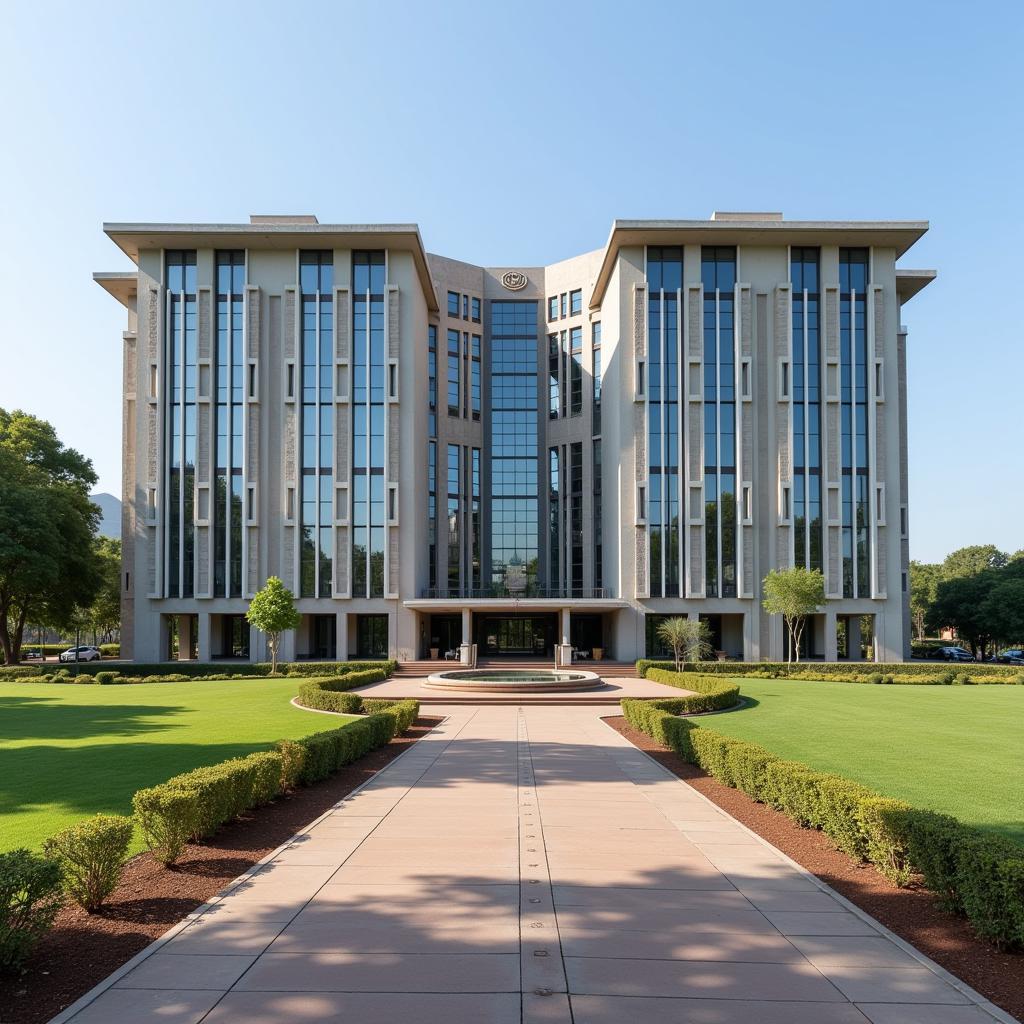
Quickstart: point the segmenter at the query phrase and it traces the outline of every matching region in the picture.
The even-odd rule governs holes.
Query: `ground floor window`
[[[224,615],[220,617],[221,623],[221,638],[219,656],[227,658],[243,658],[248,659],[250,655],[250,629],[249,624],[244,615]]]
[[[645,657],[650,658],[673,658],[672,652],[668,645],[658,636],[658,626],[671,616],[660,614],[645,614]]]
[[[337,622],[337,615],[313,615],[310,622],[308,655],[311,659],[320,660],[334,660],[336,656]]]
[[[536,657],[553,656],[557,629],[557,615],[480,616],[475,619],[478,650],[485,655],[493,656],[510,655]]]
[[[375,659],[388,657],[388,615],[356,615],[356,623],[357,657]]]

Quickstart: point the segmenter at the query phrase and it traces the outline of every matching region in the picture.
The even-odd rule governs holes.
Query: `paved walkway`
[[[307,1021],[438,1024],[684,1024],[978,1024],[1011,1018],[975,1005],[976,996],[848,905],[602,724],[598,708],[456,707],[442,726],[300,835],[262,868],[124,970],[90,1004],[63,1016],[77,1024],[294,1024]]]

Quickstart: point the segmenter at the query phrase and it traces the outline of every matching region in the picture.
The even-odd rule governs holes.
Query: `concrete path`
[[[603,708],[455,707],[446,722],[190,922],[156,944],[60,1018],[80,1024],[294,1024],[311,1021],[362,1024],[620,1024],[980,1024],[1009,1018],[849,905],[622,739],[599,719]]]

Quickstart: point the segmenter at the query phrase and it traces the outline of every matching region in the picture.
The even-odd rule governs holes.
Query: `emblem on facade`
[[[501,282],[504,288],[514,291],[519,291],[526,287],[528,280],[526,275],[517,271],[507,271],[501,277]]]

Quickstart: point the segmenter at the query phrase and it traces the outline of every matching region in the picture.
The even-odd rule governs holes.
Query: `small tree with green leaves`
[[[683,662],[697,662],[709,656],[712,650],[710,641],[711,635],[710,627],[706,621],[679,616],[665,619],[657,627],[657,635],[673,652],[676,670],[680,672]]]
[[[790,640],[787,661],[791,663],[795,658],[798,663],[800,644],[808,616],[816,612],[825,602],[824,577],[819,569],[809,570],[799,567],[780,570],[773,570],[763,579],[763,608],[770,614],[782,614]]]
[[[246,617],[249,623],[266,635],[272,663],[271,674],[276,674],[277,659],[281,637],[285,631],[297,628],[301,621],[301,614],[295,609],[294,596],[284,585],[279,577],[269,577],[264,586],[252,599]]]

